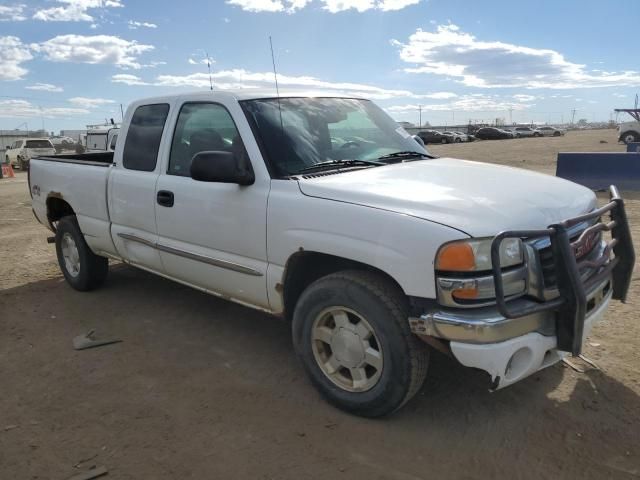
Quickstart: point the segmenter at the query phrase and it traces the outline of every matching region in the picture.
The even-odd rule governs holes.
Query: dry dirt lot
[[[16,179],[0,179],[0,238],[3,246],[0,267],[0,479],[65,479],[94,465],[105,465],[112,479],[337,479],[518,479],[631,479],[640,477],[640,316],[635,308],[640,300],[639,282],[633,281],[629,304],[616,304],[592,333],[585,352],[600,368],[578,373],[560,363],[500,392],[488,393],[484,374],[464,369],[448,358],[434,353],[425,387],[403,410],[386,419],[368,420],[344,414],[322,401],[306,379],[292,352],[289,327],[284,321],[217,299],[123,265],[114,267],[104,288],[91,293],[78,293],[65,284],[57,268],[53,246],[46,243],[47,231],[33,220],[25,176],[19,172]],[[557,151],[622,150],[611,131],[571,132],[565,138],[525,139],[432,147],[435,153],[553,172]],[[94,328],[103,337],[123,339],[122,343],[85,351],[73,351],[72,338]],[[640,196],[628,194],[628,209],[640,253]]]

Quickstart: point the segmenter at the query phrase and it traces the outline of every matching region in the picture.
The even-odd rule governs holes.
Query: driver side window
[[[211,103],[187,103],[182,106],[177,122],[172,142],[169,161],[168,174],[189,177],[192,159],[198,153],[205,151],[225,151],[233,153],[240,159],[246,155],[239,133],[231,116],[224,106]]]

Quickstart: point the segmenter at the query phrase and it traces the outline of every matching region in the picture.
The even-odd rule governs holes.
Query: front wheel
[[[407,300],[403,293],[395,284],[378,274],[364,271],[345,271],[323,277],[312,284],[304,291],[295,308],[292,330],[294,346],[313,384],[328,401],[339,408],[361,416],[376,417],[394,412],[412,398],[421,386],[427,373],[429,350],[409,329]]]
[[[640,141],[640,136],[637,134],[633,132],[626,132],[621,136],[624,143],[627,144],[631,143],[638,142]]]
[[[67,282],[75,289],[81,291],[87,291],[95,289],[104,283],[108,272],[108,259],[94,254],[86,243],[80,229],[75,216],[65,216],[57,224],[55,240],[57,257],[60,268]]]
[[[27,171],[29,167],[29,160],[21,159],[20,160],[20,169],[23,171]]]

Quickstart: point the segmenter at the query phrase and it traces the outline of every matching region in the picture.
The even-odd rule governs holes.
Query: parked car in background
[[[56,154],[55,148],[48,138],[29,138],[15,141],[11,147],[5,151],[5,159],[6,163],[24,170],[28,170],[30,159],[35,156],[47,156]]]
[[[453,137],[449,135],[444,134],[435,130],[425,130],[418,133],[417,135],[422,139],[425,144],[434,143],[453,143]]]
[[[463,142],[470,142],[475,140],[475,136],[471,135],[458,131],[453,132],[458,135],[459,135]]]
[[[538,137],[542,136],[542,133],[537,130],[530,127],[516,127],[512,130],[516,138],[527,137]]]
[[[565,130],[563,129],[558,128],[550,126],[544,126],[542,127],[538,127],[538,132],[540,132],[542,136],[561,136],[565,134]]]
[[[500,129],[493,127],[483,127],[476,132],[475,137],[484,140],[509,139],[513,137],[513,133]]]
[[[86,153],[96,152],[115,151],[116,144],[119,130],[119,127],[111,126],[111,127],[91,129],[87,131],[86,140]]]
[[[640,142],[640,122],[636,121],[626,122],[620,123],[617,129],[619,134],[618,141],[621,141],[627,144],[635,142]]]
[[[446,131],[442,134],[446,135],[452,139],[451,142],[454,143],[459,143],[467,141],[466,136],[467,135],[457,132],[450,131]]]

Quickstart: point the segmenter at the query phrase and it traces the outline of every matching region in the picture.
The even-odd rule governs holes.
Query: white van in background
[[[115,151],[116,144],[119,130],[119,127],[115,126],[110,126],[103,128],[88,129],[86,136],[86,153],[96,152]]]

